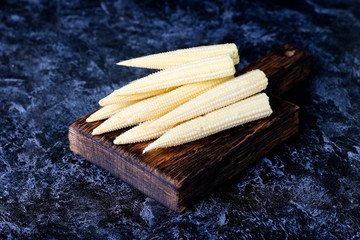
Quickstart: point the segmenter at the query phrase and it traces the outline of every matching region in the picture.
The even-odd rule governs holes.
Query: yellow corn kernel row
[[[100,125],[93,131],[94,135],[108,132],[116,130],[160,117],[170,111],[193,98],[199,95],[209,89],[225,81],[230,78],[222,78],[224,79],[219,79],[196,83],[183,86],[166,93],[140,101],[128,107],[123,109]]]
[[[201,94],[205,92],[211,88],[229,79],[229,77],[225,78],[196,83],[184,85],[172,91],[166,93],[155,99],[147,104],[144,104],[142,109],[137,112],[136,114],[129,118],[129,121],[136,123],[142,122],[158,118],[169,112],[188,101]]]
[[[257,94],[244,100],[240,101],[218,110],[212,112],[181,124],[169,130],[163,135],[144,149],[143,153],[154,149],[175,146],[194,141],[216,133],[227,129],[235,127],[248,122],[257,120],[271,115],[272,112],[267,95],[264,93],[260,94]]]
[[[169,88],[165,89],[162,89],[139,94],[126,95],[120,96],[121,95],[116,95],[116,91],[115,91],[99,101],[99,105],[101,106],[105,106],[107,105],[120,103],[132,101],[145,99],[151,97],[173,90],[175,88]]]
[[[180,65],[160,71],[134,81],[119,89],[113,92],[116,95],[130,95],[144,93],[157,90],[180,86],[186,84],[222,78],[235,75],[235,70],[231,55],[227,54],[202,59]]]
[[[149,121],[140,124],[123,133],[116,138],[113,143],[116,144],[127,144],[131,143],[142,142],[154,139],[159,137],[165,133],[168,129],[167,127],[161,128],[148,128],[149,124],[153,121]]]
[[[234,66],[239,63],[239,59],[238,50],[235,44],[231,43],[227,44],[223,44],[207,46],[202,46],[185,49],[183,49],[167,52],[145,56],[128,60],[123,61],[116,63],[119,65],[134,67],[138,67],[154,69],[165,69],[183,64],[189,62],[218,55],[227,54],[231,54]]]
[[[185,121],[207,113],[223,107],[255,94],[265,89],[268,83],[268,81],[264,73],[260,70],[254,70],[218,85],[214,87],[202,94],[194,98],[161,117],[148,126],[154,128],[167,126],[169,127]]]
[[[108,105],[103,107],[92,114],[86,119],[86,122],[92,122],[101,120],[106,119],[121,111],[123,109],[135,103],[137,101],[130,101],[128,102],[123,102],[115,104]]]

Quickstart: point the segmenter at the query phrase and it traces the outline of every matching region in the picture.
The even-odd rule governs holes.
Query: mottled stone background
[[[8,1],[0,0],[0,238],[65,239],[166,239],[171,236],[176,239],[252,239],[256,238],[321,239],[360,239],[360,144],[359,139],[360,127],[360,1],[353,0],[243,1],[182,1],[176,4],[171,1],[91,1]],[[113,63],[120,60],[173,49],[235,41],[241,55],[240,68],[284,41],[313,53],[313,73],[304,89],[298,89],[300,98],[296,102],[301,105],[301,133],[273,151],[237,178],[223,186],[182,214],[172,212],[128,185],[70,151],[66,128],[74,120],[96,109],[98,100],[115,89],[152,71],[117,66]]]

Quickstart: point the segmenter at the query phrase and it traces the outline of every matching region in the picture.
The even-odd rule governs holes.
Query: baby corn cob
[[[87,122],[92,122],[100,120],[106,119],[117,113],[123,109],[124,108],[133,104],[136,101],[131,101],[127,102],[123,102],[121,103],[108,105],[102,108],[95,112],[86,119]]]
[[[254,70],[218,85],[202,94],[187,102],[161,117],[152,123],[149,127],[171,126],[176,124],[210,112],[233,103],[250,96],[263,90],[266,88],[268,82],[264,73],[260,70]]]
[[[148,128],[148,125],[153,121],[149,121],[147,122],[142,123],[139,125],[134,127],[118,136],[114,141],[114,144],[127,144],[131,143],[140,142],[151,140],[159,137],[165,133],[168,129],[167,127],[161,128]]]
[[[116,95],[116,91],[115,91],[99,101],[99,104],[102,106],[110,105],[111,104],[127,102],[136,100],[140,100],[148,98],[154,96],[173,90],[175,88],[169,88],[167,89],[162,89],[139,94],[126,95],[120,96],[121,95]]]
[[[229,77],[226,78],[206,81],[197,83],[189,84],[182,86],[172,91],[166,93],[157,98],[153,101],[148,102],[148,104],[144,104],[142,110],[137,113],[128,119],[130,121],[136,123],[154,119],[158,118],[169,112],[184,103],[203,93],[209,89],[229,79]]]
[[[132,82],[125,86],[115,91],[114,94],[119,95],[126,95],[144,93],[152,91],[174,87],[191,83],[200,82],[209,80],[222,78],[234,75],[235,70],[231,56],[228,54],[216,56],[202,59],[187,63],[157,72]]]
[[[123,61],[116,63],[119,65],[135,67],[149,68],[154,69],[165,69],[200,59],[218,55],[227,54],[232,54],[233,63],[234,65],[239,63],[239,59],[238,50],[235,44],[230,43],[228,44],[223,44],[208,46],[202,46],[185,49],[182,49],[173,51],[150,55],[146,56]]]
[[[219,79],[213,80],[192,84],[186,85],[169,92],[137,102],[129,107],[123,109],[115,115],[107,120],[92,131],[94,135],[112,131],[116,130],[142,122],[156,118],[165,114],[183,103],[200,94],[210,88],[228,79],[227,77],[223,79]]]
[[[145,105],[162,95],[160,95],[154,97],[143,100],[124,108],[120,111],[114,115],[109,118],[93,130],[92,134],[95,135],[103,134],[104,133],[113,131],[130,126],[137,124],[137,123],[130,122],[128,121],[129,117],[133,116],[136,112],[140,111],[143,107]]]
[[[272,111],[269,102],[269,100],[265,93],[257,94],[251,97],[228,106],[210,113],[202,117],[199,117],[179,125],[169,130],[162,136],[144,149],[143,153],[154,149],[179,145],[200,139],[205,137],[230,128],[235,127],[248,122],[257,120],[271,115]]]

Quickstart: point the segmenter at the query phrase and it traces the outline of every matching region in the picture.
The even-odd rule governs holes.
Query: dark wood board
[[[116,136],[127,130],[125,129],[98,136],[92,136],[90,132],[102,122],[89,123],[85,121],[88,115],[82,117],[71,124],[69,130],[70,149],[88,160],[109,171],[116,176],[173,210],[181,212],[188,206],[206,195],[219,185],[236,175],[248,166],[263,156],[272,149],[293,135],[298,131],[299,119],[299,107],[276,97],[275,95],[282,95],[292,87],[297,85],[308,77],[310,70],[310,55],[304,51],[285,44],[239,71],[243,72],[258,68],[262,69],[267,75],[269,79],[269,93],[273,94],[269,99],[274,112],[270,117],[250,123],[180,146],[152,151],[142,154],[143,149],[151,142],[122,145],[117,146],[112,143]]]

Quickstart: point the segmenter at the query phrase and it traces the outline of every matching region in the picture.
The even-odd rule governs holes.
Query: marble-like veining
[[[98,239],[165,239],[171,236],[176,239],[281,239],[360,239],[360,233],[360,105],[360,1],[326,1],[322,0],[290,1],[182,1],[176,5],[173,1],[144,1],[137,3],[125,0],[111,1],[5,1],[0,2],[0,238],[65,239],[83,238]],[[304,89],[298,89],[300,98],[295,100],[301,107],[301,133],[275,150],[228,184],[217,190],[182,214],[170,211],[123,182],[71,152],[68,147],[67,128],[72,121],[97,108],[97,101],[115,89],[152,71],[115,66],[115,62],[128,58],[180,48],[234,41],[238,46],[241,57],[240,68],[284,41],[313,53],[313,73]]]

